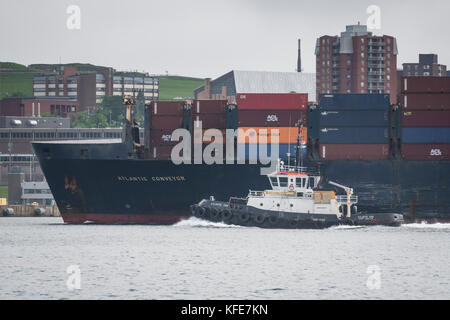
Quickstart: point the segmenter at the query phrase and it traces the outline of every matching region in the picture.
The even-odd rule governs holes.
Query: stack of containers
[[[401,138],[402,140],[401,151],[403,159],[408,160],[450,160],[450,77],[406,77],[402,79],[401,98]]]
[[[213,142],[209,136],[205,135],[205,131],[209,129],[215,129],[220,130],[224,139],[223,139],[222,143],[225,144],[225,139],[227,124],[227,116],[226,112],[227,102],[226,100],[193,100],[192,109],[192,126],[193,130],[200,129],[200,121],[201,123],[202,133],[202,137],[201,137],[193,132],[193,142],[201,142],[205,146]]]
[[[389,118],[390,102],[389,95],[381,94],[334,94],[330,95],[321,95],[319,103],[319,150],[320,158],[324,160],[383,160],[388,158],[390,137],[389,132]]]
[[[171,141],[172,132],[179,128],[184,128],[189,129],[186,124],[190,123],[190,119],[185,119],[190,116],[190,115],[184,101],[158,101],[156,102],[152,102],[149,109],[150,115],[150,128],[149,132],[150,138],[150,153],[152,157],[161,160],[166,160],[170,158],[172,147],[176,145],[179,142]]]
[[[308,95],[295,93],[277,94],[246,94],[242,93],[237,95],[238,119],[237,124],[237,128],[243,130],[242,132],[253,129],[257,139],[257,143],[261,142],[263,135],[267,135],[267,155],[271,156],[271,151],[270,147],[272,130],[278,130],[279,134],[279,156],[286,160],[288,152],[291,157],[295,157],[298,137],[299,136],[300,124],[303,124],[301,135],[301,143],[306,143],[306,134],[307,130],[306,123]],[[259,156],[259,147],[251,145],[255,142],[247,136],[240,134],[238,136],[238,150],[245,151],[245,160],[254,160],[250,155],[250,150],[256,150]],[[301,150],[306,155],[306,147]]]

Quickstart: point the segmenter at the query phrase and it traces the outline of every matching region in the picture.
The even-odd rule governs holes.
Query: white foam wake
[[[173,225],[176,227],[196,227],[217,228],[237,228],[241,226],[234,225],[230,225],[220,222],[213,222],[205,220],[200,219],[195,217],[192,217],[186,220],[183,220]]]
[[[365,228],[365,226],[358,226],[342,225],[338,225],[336,226],[332,226],[326,229],[331,230],[339,230],[356,229]]]
[[[428,223],[424,221],[420,223],[414,223],[402,224],[402,227],[412,228],[416,228],[433,229],[450,229],[450,223]]]

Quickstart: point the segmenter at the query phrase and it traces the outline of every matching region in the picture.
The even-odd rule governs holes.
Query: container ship
[[[212,195],[218,200],[224,201],[236,195],[247,195],[249,188],[266,189],[270,187],[265,176],[260,174],[262,165],[251,151],[260,148],[247,136],[237,136],[233,144],[234,152],[244,158],[245,163],[223,164],[175,164],[171,159],[172,148],[178,143],[170,138],[175,129],[183,128],[192,133],[191,145],[199,138],[205,151],[212,142],[205,139],[207,129],[213,128],[223,132],[228,129],[251,129],[258,141],[274,129],[278,135],[279,157],[289,164],[299,164],[320,169],[322,176],[346,185],[351,185],[359,196],[358,210],[369,213],[402,213],[409,222],[418,219],[437,221],[450,220],[450,83],[450,78],[418,77],[403,78],[399,105],[390,105],[388,94],[337,94],[321,95],[318,104],[310,105],[306,94],[237,94],[236,105],[220,100],[194,100],[190,103],[175,101],[158,101],[146,106],[144,126],[144,142],[140,141],[139,128],[132,118],[133,98],[126,100],[127,115],[122,140],[33,142],[33,147],[65,223],[103,223],[172,224],[189,217],[189,206]],[[203,138],[195,136],[196,126],[202,124]],[[319,186],[330,187],[325,180]]]

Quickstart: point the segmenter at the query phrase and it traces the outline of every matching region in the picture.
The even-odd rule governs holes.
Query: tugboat
[[[214,222],[222,222],[226,224],[267,228],[298,229],[321,229],[339,225],[357,225],[362,226],[375,225],[400,226],[403,222],[403,215],[396,213],[383,213],[367,214],[358,212],[357,207],[358,197],[353,194],[353,189],[331,181],[327,182],[344,190],[347,195],[336,195],[334,191],[319,190],[318,187],[322,180],[320,174],[312,168],[285,165],[279,158],[276,171],[267,175],[272,189],[263,191],[250,191],[246,198],[231,197],[228,202],[216,201],[212,195],[209,199],[204,199],[197,204],[190,206],[190,214],[195,217]]]

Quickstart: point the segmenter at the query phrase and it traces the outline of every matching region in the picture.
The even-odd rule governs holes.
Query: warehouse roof
[[[212,85],[216,80],[221,80],[225,77],[232,76],[234,81],[235,87],[233,91],[237,93],[289,93],[293,92],[298,93],[308,93],[308,101],[316,101],[316,77],[314,73],[284,72],[258,71],[248,71],[234,70],[212,81]],[[197,91],[203,90],[203,86],[195,90]]]

